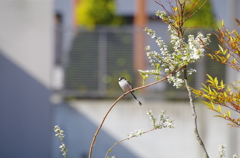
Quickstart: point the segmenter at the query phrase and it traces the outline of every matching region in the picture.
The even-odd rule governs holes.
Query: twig
[[[97,136],[105,120],[112,109],[116,104],[119,100],[129,93],[133,92],[133,91],[145,88],[153,85],[163,81],[167,79],[167,77],[178,72],[179,71],[185,67],[180,67],[182,68],[179,68],[175,71],[167,75],[162,79],[147,85],[135,88],[131,90],[126,92],[117,99],[110,108],[105,115],[101,123],[95,133],[91,143],[89,153],[88,158],[91,158],[92,156],[92,150]]]
[[[116,143],[110,148],[109,149],[105,156],[105,158],[107,158],[108,154],[111,152],[114,147],[120,143],[122,143],[124,141],[129,140],[129,138],[126,138]],[[154,128],[152,129],[144,132],[141,134],[146,134],[147,133],[158,129],[159,128]],[[136,136],[135,135],[135,137],[136,137]]]
[[[207,151],[203,142],[200,136],[198,131],[197,120],[197,115],[194,102],[193,103],[193,99],[190,87],[189,88],[187,79],[184,79],[185,83],[189,96],[190,104],[192,109],[192,113],[194,124],[194,131],[196,138],[198,141],[200,145],[203,149],[205,153],[205,158],[209,158]]]
[[[193,13],[188,15],[184,21],[185,22],[186,21],[194,15],[205,5],[208,0],[205,0],[201,5],[201,6],[196,9]],[[190,10],[192,11],[192,10],[194,7]]]
[[[106,154],[105,157],[106,158],[107,158],[108,154],[111,152],[114,147],[120,143],[129,139],[130,138],[126,138],[116,143],[110,148],[109,149]]]

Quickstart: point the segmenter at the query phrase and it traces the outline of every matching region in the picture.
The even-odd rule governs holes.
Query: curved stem
[[[88,158],[91,158],[92,156],[92,150],[97,136],[105,120],[112,109],[121,98],[130,92],[129,90],[127,93],[125,93],[118,98],[113,104],[107,112],[104,117],[101,123],[96,131],[92,140],[91,146],[90,147],[89,154]]]

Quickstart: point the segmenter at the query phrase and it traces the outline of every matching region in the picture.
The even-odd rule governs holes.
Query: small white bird
[[[119,80],[119,84],[120,86],[123,90],[124,91],[126,92],[133,89],[132,85],[123,77],[120,77]],[[133,93],[132,91],[131,93],[136,101],[137,101],[139,105],[143,105],[142,104]]]

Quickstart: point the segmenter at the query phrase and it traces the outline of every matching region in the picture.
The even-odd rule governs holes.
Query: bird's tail
[[[140,106],[142,105],[142,104],[133,93],[132,91],[131,93],[136,101],[137,101]]]

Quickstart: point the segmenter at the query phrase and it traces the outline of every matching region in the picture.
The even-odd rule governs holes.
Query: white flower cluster
[[[65,136],[63,133],[64,131],[60,129],[59,125],[56,125],[54,128],[55,133],[56,132],[55,136],[59,137],[60,140],[62,141],[62,140]]]
[[[58,147],[60,148],[62,153],[64,153],[62,155],[66,158],[67,156],[67,151],[68,151],[66,147],[66,146],[62,141],[65,136],[63,133],[64,131],[60,129],[59,125],[57,125],[54,127],[54,131],[56,132],[55,136],[59,137],[60,141],[61,141],[61,145]]]
[[[166,115],[165,116],[165,111],[162,110],[160,115],[159,118],[160,118],[159,121],[159,128],[174,128],[174,119],[168,117],[170,116]]]
[[[135,130],[135,131],[130,133],[130,135],[128,135],[128,139],[132,138],[133,137],[137,137],[142,135],[143,133],[143,132],[140,128],[139,130]]]
[[[174,119],[168,117],[170,116],[166,115],[165,116],[165,112],[166,111],[162,110],[160,115],[159,118],[159,122],[156,118],[151,110],[147,111],[147,116],[148,114],[150,118],[153,125],[155,129],[170,128],[174,128]]]
[[[145,71],[143,70],[139,70],[140,74],[146,78],[150,75],[154,75],[159,76],[162,69],[164,69],[164,72],[167,74],[171,73],[177,69],[194,62],[199,59],[203,57],[205,51],[204,47],[209,44],[210,40],[210,33],[205,36],[201,33],[199,33],[195,38],[194,35],[188,35],[188,42],[186,43],[183,38],[179,37],[179,34],[174,27],[170,24],[167,30],[171,32],[170,41],[173,46],[173,52],[171,53],[169,52],[168,47],[161,38],[162,37],[156,37],[155,33],[156,32],[151,29],[148,28],[144,28],[148,35],[152,36],[151,37],[156,39],[156,43],[160,48],[160,53],[151,50],[150,46],[145,47],[149,61],[154,68],[156,70],[149,70]],[[168,77],[168,81],[171,83],[178,88],[182,86],[183,81],[180,77],[180,76],[183,71],[183,70],[173,75]],[[167,16],[165,12],[161,11],[156,11],[156,15],[163,19],[172,20]],[[190,75],[197,70],[191,69],[186,71],[188,75]]]
[[[151,122],[154,127],[156,127],[156,124],[157,120],[154,116],[152,110],[150,110],[146,112],[147,114],[148,115],[149,115]]]
[[[167,16],[166,12],[162,11],[159,11],[159,10],[154,14],[157,16],[167,23],[173,23],[176,21],[174,20],[169,16]]]
[[[225,151],[226,145],[224,144],[220,145],[219,146],[219,150],[218,155],[219,153],[219,158],[225,158]]]
[[[219,144],[219,153],[218,151],[219,158],[225,158],[225,152],[226,154],[225,148],[226,150],[226,145],[225,144],[221,144],[220,146]],[[237,154],[235,154],[234,153],[233,158],[237,158]]]
[[[59,148],[60,148],[62,153],[64,153],[62,155],[66,158],[67,156],[67,151],[68,151],[65,144],[63,143],[62,143]]]
[[[147,27],[143,30],[146,31],[148,35],[149,35],[153,38],[157,37],[155,35],[155,31],[151,30],[153,29],[148,29]]]

